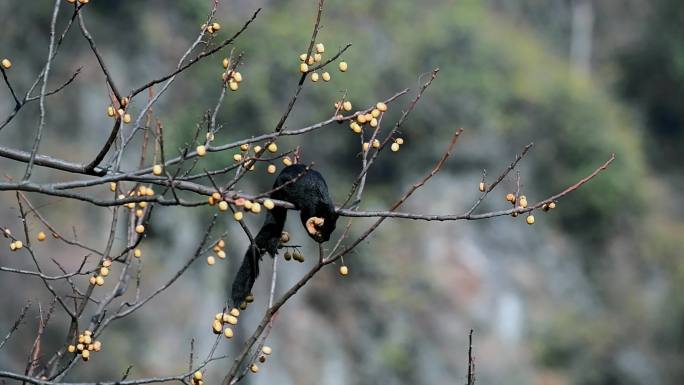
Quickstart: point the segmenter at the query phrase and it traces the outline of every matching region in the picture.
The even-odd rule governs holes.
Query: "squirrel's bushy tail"
[[[245,299],[250,292],[259,273],[259,264],[263,253],[267,252],[273,257],[276,255],[278,246],[287,214],[287,210],[281,207],[276,207],[267,212],[264,223],[254,240],[254,244],[250,245],[245,254],[244,258],[233,282],[232,289],[231,298],[233,302],[233,306],[238,307]]]

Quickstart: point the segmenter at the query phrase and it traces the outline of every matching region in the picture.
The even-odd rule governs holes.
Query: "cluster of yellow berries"
[[[268,355],[269,357],[272,353],[272,348],[268,346],[263,346],[261,350],[261,354],[259,355],[258,360],[261,363],[265,363]],[[256,363],[252,363],[250,366],[250,370],[252,373],[256,373],[259,371],[259,367]]]
[[[103,260],[100,268],[99,268],[97,273],[90,277],[89,281],[91,285],[96,286],[94,285],[100,286],[104,285],[104,278],[108,276],[110,272],[109,270],[112,264],[112,260],[108,257]]]
[[[214,245],[213,250],[213,251],[220,259],[224,259],[226,258],[226,254],[224,249],[225,247],[225,242],[222,238]],[[207,257],[207,264],[211,266],[215,264],[216,260],[216,258],[212,255]]]
[[[202,31],[206,30],[208,33],[212,34],[217,32],[221,29],[221,25],[217,22],[214,22],[208,25],[206,23],[201,25],[201,29]]]
[[[300,72],[305,73],[309,73],[309,66],[322,61],[323,54],[325,51],[325,47],[323,43],[317,43],[314,47],[315,54],[309,56],[305,53],[300,54],[299,58],[302,63],[300,63]],[[329,72],[324,72],[320,74],[314,71],[310,75],[310,80],[313,82],[317,82],[321,79],[326,82],[331,81],[331,76]],[[345,64],[345,71],[346,69],[346,62]]]
[[[114,117],[117,119],[121,118],[125,124],[130,123],[132,119],[130,114],[125,111],[125,110],[129,103],[128,97],[123,97],[120,102],[120,108],[116,109],[115,107],[111,105],[107,107],[107,115],[110,117]]]
[[[148,202],[143,201],[141,202],[137,202],[137,208],[136,206],[136,202],[125,203],[124,206],[131,210],[135,210],[135,214],[136,218],[140,218],[144,216],[144,210],[147,206]],[[142,185],[135,190],[129,192],[128,195],[142,197],[146,196],[151,197],[155,195],[154,191],[151,187],[147,187]],[[136,232],[141,235],[144,231],[144,226],[138,225],[136,228]],[[116,183],[112,182],[110,185],[110,191],[116,191],[117,187]],[[124,199],[127,197],[123,194],[119,194],[118,199]]]
[[[246,211],[249,211],[255,214],[259,214],[261,211],[262,204],[256,201],[251,201],[247,199],[242,198],[238,198],[234,202],[236,206],[241,207]],[[262,206],[269,210],[273,209],[275,207],[275,203],[270,199],[265,199]],[[234,214],[234,219],[240,222],[243,218],[243,211],[236,211]]]
[[[212,330],[214,334],[222,334],[229,339],[233,337],[234,333],[231,326],[237,325],[240,312],[237,308],[233,308],[227,313],[217,313],[212,323]]]
[[[67,350],[70,353],[74,353],[80,355],[84,361],[88,361],[90,357],[91,351],[98,352],[101,350],[102,346],[101,341],[95,340],[90,330],[85,330],[83,333],[79,334],[77,338],[76,343],[72,345],[68,345]]]
[[[228,71],[230,65],[230,61],[227,57],[222,60],[222,65],[225,70],[222,75],[222,80],[227,83],[228,87],[231,91],[236,91],[239,87],[239,83],[241,83],[243,79],[241,73],[233,69]]]
[[[12,66],[12,64],[10,60],[6,58],[3,58],[0,62],[0,63],[4,69],[10,69]]]
[[[506,200],[511,203],[515,207],[522,209],[528,208],[528,203],[527,199],[525,195],[521,195],[516,198],[516,194],[508,193],[506,196]],[[550,202],[542,205],[542,210],[547,211],[556,207],[556,202]],[[529,214],[526,219],[527,224],[532,225],[535,223],[535,218],[533,214]],[[517,217],[519,213],[516,212],[512,213],[512,217]],[[483,182],[481,182],[481,191],[484,191]]]
[[[233,160],[237,163],[244,161],[244,167],[251,171],[255,170],[255,161],[249,161],[250,159],[248,155],[250,150],[250,145],[245,143],[240,146],[241,153],[237,153],[233,155]],[[271,153],[276,153],[278,150],[278,145],[274,142],[268,142],[263,147],[260,145],[255,145],[252,149],[255,157],[259,157],[265,150]],[[275,165],[269,164],[267,170],[270,174],[275,173],[276,169]]]
[[[379,124],[379,119],[383,113],[387,111],[387,105],[382,102],[378,102],[375,107],[370,112],[363,114],[357,112],[356,119],[351,122],[349,127],[355,134],[361,134],[363,125],[368,124],[372,128],[377,128]],[[341,103],[336,101],[335,108],[339,110],[340,108],[346,111],[350,111],[352,108],[350,101],[345,101]]]

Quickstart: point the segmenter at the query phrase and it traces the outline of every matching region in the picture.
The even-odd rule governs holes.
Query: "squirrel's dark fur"
[[[313,217],[321,218],[325,220],[316,233],[307,232],[315,241],[320,243],[328,241],[335,228],[338,215],[329,194],[326,182],[320,173],[303,165],[296,164],[284,168],[276,179],[273,188],[277,190],[270,194],[270,198],[291,202],[300,213],[301,223],[306,229],[308,220]],[[275,206],[272,210],[267,210],[265,221],[255,239],[246,252],[242,263],[233,282],[231,295],[234,306],[239,306],[250,292],[259,272],[259,262],[263,254],[267,252],[273,257],[276,255],[281,236],[287,216],[287,209]],[[283,188],[276,189],[285,184]]]

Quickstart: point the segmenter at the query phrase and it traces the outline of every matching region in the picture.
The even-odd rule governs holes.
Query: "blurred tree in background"
[[[384,157],[370,173],[363,210],[383,206],[434,164],[455,127],[466,128],[449,167],[407,204],[406,212],[464,212],[478,196],[476,187],[483,169],[493,179],[529,141],[536,144],[521,166],[523,190],[533,201],[551,195],[591,172],[613,151],[618,156],[609,171],[561,201],[552,215],[538,215],[536,226],[526,226],[523,219],[499,218],[475,224],[388,223],[347,261],[353,271],[343,283],[331,272],[322,274],[280,317],[270,338],[277,352],[262,372],[246,379],[252,383],[405,384],[459,381],[464,376],[467,329],[475,329],[478,383],[543,384],[679,384],[684,377],[681,361],[684,348],[684,264],[682,260],[684,213],[677,201],[681,180],[682,126],[682,7],[673,0],[609,2],[593,2],[594,24],[590,73],[577,70],[570,59],[573,0],[409,1],[328,0],[319,37],[333,51],[349,42],[354,45],[344,56],[356,76],[334,76],[329,87],[308,87],[286,126],[300,127],[326,118],[344,89],[356,106],[383,99],[406,86],[416,89],[434,66],[442,71],[401,132],[406,141],[398,160]],[[297,82],[293,63],[309,37],[314,1],[223,1],[217,15],[226,31],[236,31],[258,6],[265,6],[259,18],[237,42],[236,51],[245,51],[241,71],[246,79],[239,92],[228,96],[217,118],[224,126],[219,139],[227,142],[271,132]],[[118,378],[129,364],[132,378],[187,368],[188,336],[207,334],[205,322],[193,322],[194,314],[209,314],[222,299],[247,242],[236,236],[228,246],[232,269],[191,268],[189,277],[152,304],[149,312],[124,320],[107,331],[107,357],[74,369],[74,382]],[[89,5],[89,27],[116,78],[128,85],[140,84],[172,68],[195,36],[208,11],[204,0],[130,2],[92,1]],[[82,37],[76,34],[67,39],[53,70],[60,79],[83,67],[75,84],[51,102],[51,126],[40,152],[71,160],[93,157],[111,128],[101,111],[108,103],[106,84]],[[13,81],[25,90],[44,62],[51,8],[47,3],[27,6],[15,1],[0,2],[0,56],[14,57]],[[219,57],[194,66],[155,107],[155,115],[163,117],[167,150],[181,148],[218,95],[221,71]],[[181,263],[168,257],[192,249],[211,208],[158,210],[155,226],[146,240],[144,274],[153,282],[160,282]],[[357,136],[331,135],[323,131],[301,138],[281,138],[280,146],[302,145],[304,156],[326,175],[335,202],[343,201],[360,163],[351,155],[360,148]],[[66,229],[76,225],[82,238],[102,241],[106,236],[104,215],[82,205],[68,205],[68,216],[51,198],[35,197],[38,204]],[[30,149],[38,106],[30,105],[0,135],[2,145]],[[25,362],[34,334],[29,330],[15,336],[16,350],[0,349],[0,369],[14,369]],[[0,338],[13,322],[22,300],[10,294],[0,302]],[[23,289],[36,299],[45,294],[12,275],[2,275],[0,285],[5,291]],[[2,225],[17,222],[15,194],[2,193]],[[247,186],[261,192],[273,182],[269,175],[249,179]],[[19,176],[25,165],[1,160],[3,173]],[[504,208],[503,196],[493,196],[481,206],[487,211]],[[219,156],[202,160],[207,169],[221,168],[229,161]],[[63,335],[49,329],[44,339],[55,347],[63,343]],[[301,272],[284,268],[282,288],[287,288]],[[36,169],[36,176],[60,182],[65,176]],[[504,180],[504,191],[515,190],[514,177]],[[245,315],[245,325],[258,323],[257,315]],[[0,106],[0,117],[13,107],[9,102]],[[401,114],[397,108],[387,113],[392,122]],[[269,290],[265,282],[257,290],[257,297]],[[197,347],[206,349],[210,341],[198,340]],[[124,159],[124,164],[135,166],[138,159]],[[3,87],[1,100],[12,100]],[[208,376],[219,382],[219,371]],[[348,131],[347,124],[331,129]],[[0,254],[3,263],[12,257]]]

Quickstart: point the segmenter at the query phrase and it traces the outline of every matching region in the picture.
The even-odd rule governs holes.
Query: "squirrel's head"
[[[305,226],[310,236],[316,241],[320,243],[328,241],[330,237],[336,226],[336,222],[338,218],[338,214],[334,212],[326,218],[318,217],[312,217],[306,220]]]

